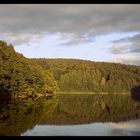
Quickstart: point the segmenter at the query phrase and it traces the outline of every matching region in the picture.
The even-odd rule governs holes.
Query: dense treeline
[[[55,79],[57,80],[61,91],[85,91],[104,92],[115,93],[126,92],[130,92],[133,87],[140,85],[140,66],[136,66],[113,63],[97,62],[96,62],[84,60],[70,59],[47,59],[43,58],[39,59],[31,59],[41,65],[44,69],[51,70],[54,74]]]
[[[104,92],[115,93],[130,92],[132,88],[140,85],[140,66],[136,66],[120,64],[112,63],[96,62],[83,60],[69,59],[31,59],[31,60],[24,57],[22,54],[16,53],[12,45],[9,45],[3,41],[0,41],[0,93],[9,93],[14,96],[15,95],[19,96],[26,95],[34,95],[38,93],[44,93],[52,91],[58,91],[60,87],[60,91],[76,91],[81,92],[85,91],[90,92],[88,91],[95,92]]]
[[[22,54],[16,53],[12,45],[9,45],[3,41],[0,41],[0,91],[1,95],[2,93],[6,94],[7,93],[13,96],[19,96],[28,95],[26,96],[34,95],[38,93],[45,93],[49,91],[54,91],[58,90],[58,85],[52,74],[49,70],[45,70],[39,65],[24,57]]]

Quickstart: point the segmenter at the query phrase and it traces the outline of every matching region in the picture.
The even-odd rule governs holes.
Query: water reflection
[[[36,124],[38,124],[44,115],[47,115],[48,112],[51,112],[52,108],[51,106],[54,106],[54,103],[42,98],[40,99],[36,99],[32,100],[32,99],[25,100],[12,102],[8,104],[0,105],[0,135],[3,136],[14,136],[19,135],[24,132],[25,132],[29,129],[33,129]]]
[[[32,130],[22,134],[22,136],[32,135],[37,136],[131,136],[135,135],[136,136],[140,136],[140,120],[132,120],[128,122],[116,123],[94,123],[90,124],[76,125],[42,125],[38,125]],[[119,126],[123,126],[121,125],[126,126],[126,127],[121,127]],[[127,128],[128,124],[129,126],[129,128]],[[133,127],[134,124],[135,127]],[[131,126],[132,125],[132,128]]]
[[[29,131],[25,132],[27,133],[21,134],[24,136],[31,135],[40,136],[38,135],[43,136],[87,136],[100,135],[104,136],[108,134],[110,129],[111,129],[112,125],[111,123],[107,124],[98,123],[94,123],[92,124],[75,125],[56,125],[58,126],[54,125],[40,125],[36,126],[33,130]]]
[[[117,123],[114,124],[112,129],[109,134],[110,135],[111,135],[126,136],[124,135],[129,136],[140,136],[140,119],[136,120],[133,120],[125,122]]]
[[[140,102],[135,102],[137,101],[132,100],[130,95],[68,95],[60,95],[49,99],[42,98],[17,101],[12,103],[4,104],[0,105],[0,135],[8,136],[15,135],[29,135],[44,136],[42,135],[49,136],[53,136],[66,135],[64,136],[73,135],[77,135],[81,136],[84,135],[88,136],[97,135],[140,135],[139,131],[140,129],[140,120],[131,121],[125,122],[128,120],[136,119],[140,118]]]
[[[130,95],[119,95],[115,94],[117,95],[72,95],[66,96],[68,95],[63,95],[59,96],[59,99],[58,104],[53,113],[49,117],[42,119],[41,123],[42,125],[47,124],[66,125],[71,124],[84,124],[96,122],[117,122],[135,119],[140,118],[140,103],[135,101],[131,99]]]

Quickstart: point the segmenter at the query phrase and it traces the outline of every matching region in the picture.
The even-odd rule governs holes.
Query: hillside
[[[100,93],[98,92],[118,93],[131,92],[132,88],[140,86],[140,66],[136,66],[113,63],[96,62],[84,60],[72,59],[47,59],[43,58],[37,59],[29,59],[24,57],[23,55],[16,52],[15,51],[12,45],[8,45],[5,41],[0,41],[0,95],[8,93],[13,96],[20,96],[24,95],[28,96],[35,95],[39,93],[43,94],[47,92],[53,91],[57,91],[59,90],[65,92],[95,92]]]
[[[54,91],[58,90],[58,86],[57,83],[52,74],[49,70],[45,70],[40,66],[34,62],[24,57],[22,54],[16,53],[12,45],[8,45],[8,44],[2,41],[0,41],[0,94],[7,94],[5,93],[12,95],[14,98],[15,94],[17,96],[21,96],[25,95],[30,96],[34,94],[34,95],[38,93],[45,93],[49,91]]]
[[[140,85],[140,66],[136,66],[113,63],[97,62],[96,62],[84,60],[72,59],[49,59],[42,58],[38,59],[31,59],[35,62],[36,62],[44,68],[44,69],[51,70],[54,74],[55,79],[57,80],[61,91],[79,91],[77,92],[88,91],[101,92],[116,93],[131,92],[131,89],[135,87]]]

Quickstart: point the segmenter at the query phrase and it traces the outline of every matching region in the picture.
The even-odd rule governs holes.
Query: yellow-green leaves
[[[45,94],[48,90],[54,91],[58,89],[58,87],[57,83],[50,72],[44,69],[39,65],[26,58],[22,55],[18,53],[15,52],[12,45],[8,45],[2,41],[0,41],[0,88],[2,88],[10,93],[15,95],[19,95],[23,94],[28,96],[29,95],[38,94],[36,93],[41,93]]]

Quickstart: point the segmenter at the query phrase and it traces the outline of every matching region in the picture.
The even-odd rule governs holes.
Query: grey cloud
[[[96,36],[96,35],[112,33],[113,32],[129,32],[140,31],[140,17],[139,19],[140,11],[140,6],[138,3],[137,5],[133,4],[129,5],[121,4],[110,5],[104,4],[106,5],[100,4],[101,5],[93,4],[84,4],[86,5],[80,4],[63,4],[59,5],[53,4],[54,5],[48,4],[44,5],[9,5],[0,5],[0,34],[4,34],[5,36],[9,33],[13,34],[20,35],[28,33],[32,36],[34,34],[42,34],[42,32],[46,32],[53,33],[58,32],[69,33],[73,33],[77,35],[79,40],[84,39],[83,35],[91,30],[93,30],[91,35]]]
[[[40,41],[41,38],[43,38],[43,34],[39,33],[41,34],[24,33],[20,34],[21,33],[14,33],[16,34],[12,33],[7,34],[9,33],[6,34],[6,35],[1,38],[8,43],[16,45],[27,43],[33,42],[37,42]]]
[[[124,38],[117,40],[110,41],[113,43],[120,43],[129,42],[130,38],[131,37],[126,37],[128,38]]]
[[[95,41],[95,38],[94,38],[90,36],[88,35],[90,34],[85,34],[87,35],[79,36],[72,36],[74,37],[69,40],[69,41],[59,44],[62,45],[70,46],[82,44]]]
[[[140,66],[140,58],[135,59],[133,60],[134,59],[130,60],[132,59],[124,59],[120,60],[123,62],[121,63],[127,64]]]
[[[128,46],[114,46],[110,48],[110,52],[114,54],[120,54],[126,52],[128,50]]]
[[[139,136],[140,134],[140,127],[139,122],[140,124],[140,119],[136,120],[132,120],[124,122],[114,123],[114,127],[109,133],[109,135],[116,136]]]
[[[140,51],[140,41],[137,41],[132,43],[132,48],[131,46],[130,52],[139,53]]]
[[[114,136],[140,136],[140,131],[138,130],[133,131],[135,130],[130,130],[116,129],[112,129],[110,133],[109,134],[109,135]]]
[[[133,37],[126,37],[118,40],[114,40],[111,42],[116,43],[120,43],[127,42],[136,41],[140,40],[140,34],[136,34],[138,35],[134,35]]]
[[[139,34],[127,40],[132,43],[131,44],[131,45],[129,49],[130,49],[130,53],[131,52],[139,53],[140,51],[140,34]]]
[[[127,55],[119,55],[114,58],[111,60],[110,61],[112,62],[126,64],[135,65],[140,66],[140,55],[139,54],[137,55],[132,55],[134,56],[130,55],[131,56]]]
[[[111,41],[116,44],[119,43],[132,43],[128,46],[129,52],[135,53],[139,53],[140,51],[140,34],[138,34],[132,37],[129,37],[117,40]],[[115,49],[114,50],[116,49],[113,47],[112,46],[111,50]],[[115,51],[112,51],[113,54]]]
[[[109,135],[114,136],[127,136],[131,134],[127,129],[127,131],[122,129],[118,129],[114,128],[116,129],[112,129],[110,133],[109,134]]]

